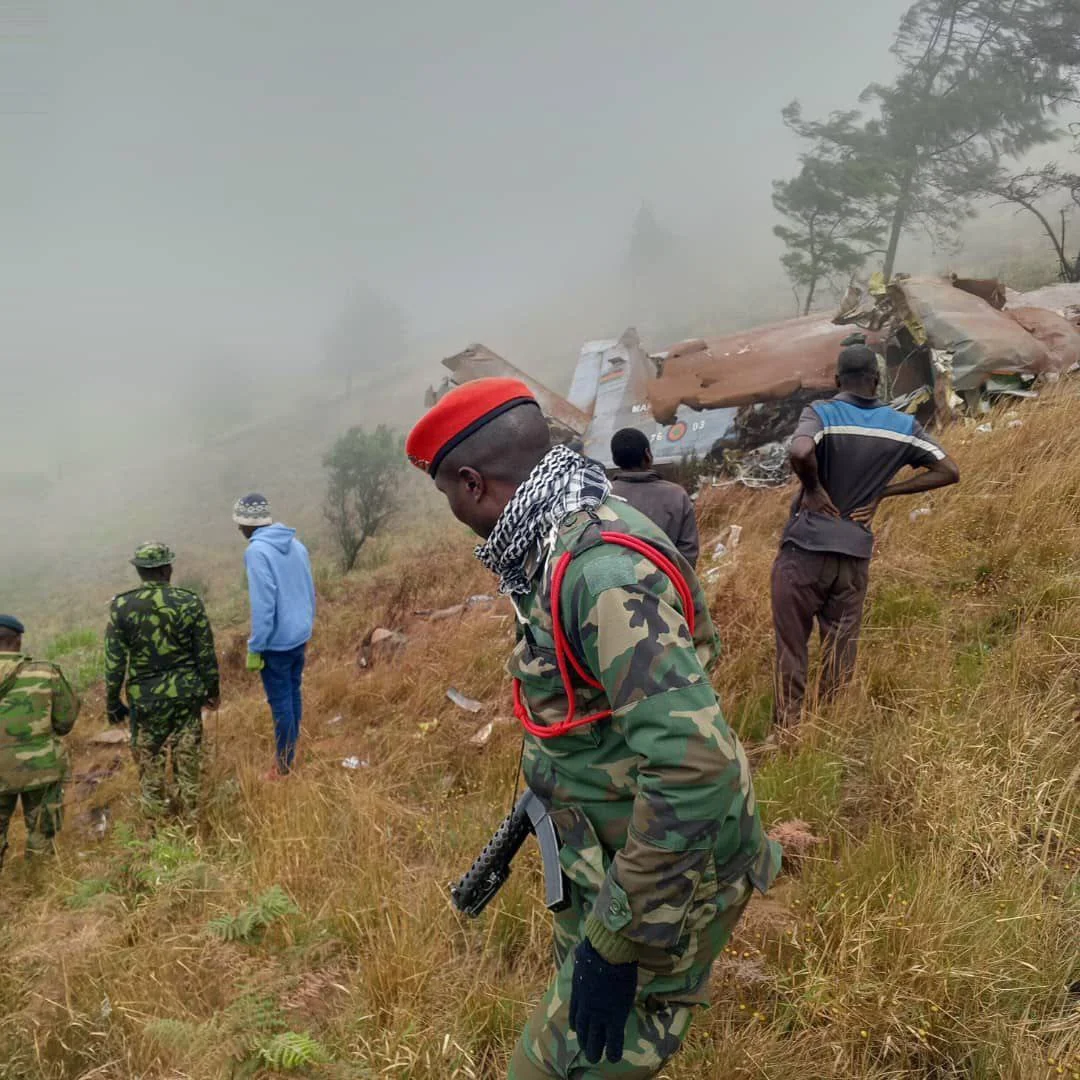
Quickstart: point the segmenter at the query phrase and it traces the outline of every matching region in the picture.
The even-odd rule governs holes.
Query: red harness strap
[[[513,680],[514,714],[529,733],[539,738],[552,738],[610,717],[613,711],[609,709],[577,718],[575,697],[571,679],[571,667],[584,684],[599,690],[603,686],[581,664],[569,646],[561,621],[561,590],[566,573],[573,556],[571,552],[564,552],[553,571],[551,586],[551,611],[556,662],[568,702],[566,719],[554,724],[541,726],[533,721],[524,702],[519,678]],[[695,630],[695,613],[692,590],[676,564],[657,548],[640,538],[625,533],[603,533],[602,542],[616,544],[628,548],[645,557],[670,579],[680,599],[691,637]]]

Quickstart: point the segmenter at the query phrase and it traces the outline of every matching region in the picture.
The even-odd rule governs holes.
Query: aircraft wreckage
[[[786,475],[785,444],[805,403],[835,393],[834,374],[838,350],[854,334],[861,334],[880,356],[884,396],[897,408],[917,415],[923,423],[941,425],[960,413],[976,414],[998,396],[1035,397],[1039,383],[1080,368],[1080,285],[1059,285],[1020,295],[993,279],[897,277],[886,285],[877,274],[865,291],[850,289],[837,314],[813,314],[717,338],[685,340],[658,352],[647,352],[632,327],[617,339],[585,342],[565,398],[479,343],[443,361],[450,374],[425,396],[428,408],[451,387],[485,376],[508,375],[520,378],[534,390],[556,439],[571,444],[610,467],[610,438],[621,427],[636,427],[648,434],[657,466],[672,466],[692,455],[723,460],[736,477],[754,486]]]

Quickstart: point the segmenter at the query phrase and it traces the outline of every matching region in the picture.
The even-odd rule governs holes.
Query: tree
[[[398,477],[405,465],[404,437],[381,424],[374,432],[366,432],[360,427],[354,427],[338,438],[322,463],[329,473],[324,513],[339,548],[344,572],[351,571],[365,542],[379,530],[398,507],[399,497]]]
[[[988,180],[979,192],[1016,206],[1034,216],[1050,240],[1059,265],[1059,274],[1062,280],[1068,282],[1080,282],[1080,252],[1073,258],[1068,253],[1067,226],[1070,212],[1080,212],[1080,173],[1068,172],[1057,164],[1050,164],[1040,169],[1026,170],[1010,176],[1003,172]],[[1047,204],[1055,196],[1059,205],[1052,207]],[[1057,212],[1059,222],[1056,226],[1051,217]]]
[[[323,367],[326,373],[345,378],[346,394],[351,394],[353,379],[358,371],[393,369],[405,358],[407,343],[405,317],[398,306],[367,287],[361,287],[354,292],[324,340]]]
[[[773,206],[792,224],[776,225],[773,232],[788,247],[781,261],[796,290],[803,289],[802,311],[804,315],[810,312],[820,281],[839,276],[850,280],[872,253],[882,252],[883,223],[875,208],[875,198],[880,196],[881,175],[852,154],[834,160],[808,153],[803,156],[800,174],[789,180],[773,181]]]
[[[835,113],[824,122],[803,120],[797,102],[785,109],[785,120],[802,138],[833,147],[834,154],[853,153],[880,171],[883,184],[877,210],[889,225],[883,273],[892,276],[901,235],[919,228],[938,241],[949,240],[962,220],[972,214],[972,195],[994,175],[1003,158],[1014,157],[1056,137],[1050,118],[1062,107],[1077,98],[1077,76],[1080,69],[1080,21],[1075,0],[917,0],[902,18],[892,49],[901,70],[892,85],[873,84],[862,93],[861,102],[875,110],[867,119],[857,112]]]

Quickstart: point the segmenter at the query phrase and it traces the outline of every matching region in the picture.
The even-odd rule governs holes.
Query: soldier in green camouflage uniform
[[[497,574],[517,609],[520,633],[508,668],[520,685],[525,719],[539,734],[526,734],[524,769],[529,786],[548,805],[558,829],[571,906],[555,916],[556,976],[528,1022],[510,1064],[510,1080],[652,1078],[683,1043],[693,1007],[706,1002],[711,967],[755,889],[767,890],[779,869],[780,851],[762,832],[746,756],[725,722],[706,670],[720,647],[700,584],[668,538],[644,516],[613,497],[601,467],[561,446],[548,451],[546,425],[529,399],[478,426],[474,408],[465,408],[467,435],[444,451],[426,428],[439,405],[410,434],[410,457],[429,470],[457,516],[487,540],[476,553]],[[544,730],[567,720],[569,703],[556,662],[551,590],[553,572],[564,552],[573,554],[560,592],[561,620],[571,650],[600,687],[572,679],[577,717],[611,710],[611,717],[547,738]],[[606,533],[628,534],[646,541],[675,564],[691,589],[695,628],[693,634],[673,580],[640,553],[603,541]]]
[[[47,662],[33,660],[21,653],[23,625],[11,616],[0,616],[0,867],[6,851],[9,825],[20,798],[27,830],[26,856],[53,853],[53,838],[61,827],[64,781],[67,771],[67,755],[60,738],[70,732],[79,712],[79,700],[57,666]]]
[[[162,543],[141,544],[131,561],[143,581],[139,587],[114,598],[105,635],[106,712],[111,723],[123,722],[129,714],[120,694],[126,677],[133,755],[139,767],[143,807],[152,816],[160,816],[167,810],[171,794],[166,784],[167,756],[171,752],[176,801],[181,814],[195,815],[198,806],[203,707],[217,708],[219,700],[219,677],[212,632],[202,601],[195,593],[169,585],[174,554]]]

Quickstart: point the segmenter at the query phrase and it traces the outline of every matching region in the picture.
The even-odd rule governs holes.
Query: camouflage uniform
[[[720,646],[699,582],[664,534],[634,508],[610,499],[593,511],[583,510],[564,520],[544,565],[536,565],[533,591],[516,599],[521,627],[509,671],[519,679],[533,722],[550,724],[564,719],[568,705],[555,662],[550,605],[551,574],[561,553],[574,552],[562,589],[563,623],[571,648],[604,687],[597,690],[576,684],[578,715],[613,709],[613,718],[551,739],[526,736],[524,767],[529,786],[549,804],[560,834],[562,863],[570,888],[571,907],[555,917],[556,975],[521,1036],[510,1067],[510,1080],[653,1077],[682,1044],[694,1006],[706,1002],[710,970],[756,886],[764,892],[779,870],[779,848],[763,836],[745,753],[725,722],[706,671]],[[585,936],[610,963],[638,962],[637,998],[626,1027],[624,1059],[589,1065],[568,1022],[574,946]],[[696,623],[693,642],[671,581],[643,556],[600,540],[604,531],[628,532],[658,547],[682,569],[693,591]]]
[[[0,653],[0,866],[6,853],[8,828],[20,798],[27,829],[26,855],[52,853],[53,838],[61,827],[64,780],[68,765],[66,751],[60,739],[72,729],[79,711],[79,700],[57,666],[15,653]]]
[[[181,812],[195,813],[198,801],[202,730],[201,709],[207,700],[219,696],[219,678],[212,631],[201,599],[193,592],[162,583],[146,583],[113,599],[105,639],[106,708],[110,718],[122,712],[121,692],[126,672],[133,754],[139,767],[143,807],[154,817],[165,812],[170,797],[166,786],[166,754],[171,751],[177,799]]]

